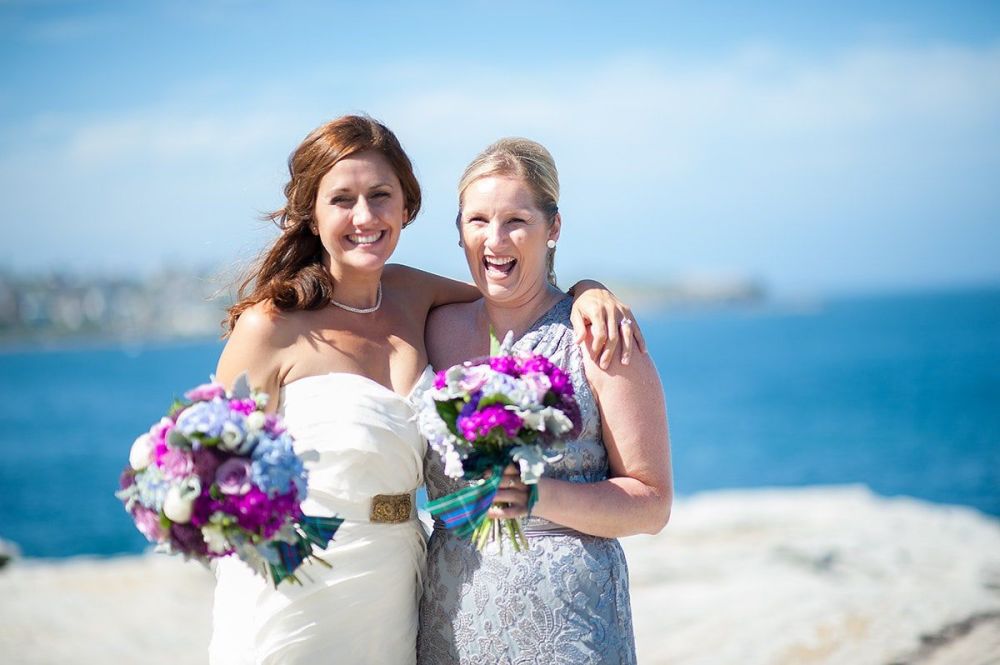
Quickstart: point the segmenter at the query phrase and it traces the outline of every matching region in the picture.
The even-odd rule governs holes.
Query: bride
[[[309,460],[309,493],[302,509],[308,514],[346,518],[322,557],[331,567],[305,564],[302,586],[284,583],[274,590],[235,557],[218,562],[210,661],[214,665],[260,663],[414,663],[418,604],[425,553],[424,536],[415,513],[414,491],[422,482],[421,467],[425,446],[415,427],[410,399],[428,384],[430,376],[423,332],[429,310],[441,304],[475,300],[480,294],[474,287],[404,266],[386,264],[406,226],[416,218],[422,197],[409,160],[391,130],[368,117],[344,116],[315,129],[290,156],[285,206],[270,216],[283,231],[244,282],[228,320],[229,338],[216,369],[218,380],[230,386],[238,375],[248,371],[251,384],[273,396],[268,410],[282,412],[297,449]],[[591,353],[615,347],[619,322],[631,314],[604,290],[590,289],[576,303],[577,334],[583,337],[585,321],[592,321]],[[631,337],[622,340],[623,354],[631,347]]]

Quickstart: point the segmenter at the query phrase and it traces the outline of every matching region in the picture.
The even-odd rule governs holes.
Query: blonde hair
[[[499,176],[517,177],[525,181],[532,193],[536,207],[543,213],[549,227],[553,224],[558,213],[559,187],[558,173],[553,157],[545,147],[535,141],[518,137],[501,138],[486,148],[469,163],[462,175],[458,185],[459,210],[456,223],[460,223],[463,197],[466,190],[473,182],[484,177]],[[556,278],[554,267],[555,247],[547,251],[546,264],[549,282],[555,286]]]

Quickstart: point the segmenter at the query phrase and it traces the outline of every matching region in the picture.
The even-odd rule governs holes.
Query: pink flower
[[[132,515],[138,529],[150,542],[158,542],[164,539],[166,535],[161,528],[160,524],[159,515],[155,512],[137,503],[133,509]]]
[[[175,424],[171,419],[164,417],[150,428],[149,434],[154,444],[159,445],[165,445],[170,431],[174,428]]]
[[[176,479],[183,478],[191,474],[193,470],[193,461],[188,451],[172,448],[167,448],[163,455],[157,455],[157,465],[163,470],[164,476],[168,479]]]
[[[202,384],[185,393],[185,397],[189,400],[194,401],[210,401],[215,398],[225,396],[225,389],[221,384],[213,383]]]
[[[489,366],[485,365],[477,365],[472,367],[467,368],[462,378],[459,382],[460,389],[466,392],[471,393],[478,391],[486,384],[491,375],[491,370]]]

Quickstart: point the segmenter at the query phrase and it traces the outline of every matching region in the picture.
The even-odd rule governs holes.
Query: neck
[[[546,282],[542,287],[536,290],[527,298],[514,302],[504,303],[492,301],[486,296],[483,300],[483,312],[487,325],[492,325],[498,338],[502,341],[508,331],[513,331],[514,339],[519,339],[537,319],[563,297],[563,292]]]
[[[331,267],[329,271],[333,279],[334,285],[333,299],[341,304],[361,309],[369,308],[375,305],[377,301],[378,290],[382,272],[381,270],[373,273],[358,273],[336,270]]]

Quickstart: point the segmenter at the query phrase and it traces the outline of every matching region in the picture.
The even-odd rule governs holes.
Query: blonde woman
[[[473,279],[483,297],[471,303],[457,303],[433,310],[427,326],[427,350],[436,370],[489,352],[488,329],[514,332],[515,351],[545,354],[570,374],[582,412],[583,428],[561,460],[549,466],[539,485],[539,501],[524,524],[531,546],[527,552],[489,549],[483,554],[436,523],[428,547],[428,568],[421,605],[418,662],[428,665],[447,663],[635,663],[626,561],[616,537],[661,531],[668,519],[673,495],[666,410],[659,377],[648,354],[637,356],[627,365],[616,360],[604,370],[575,344],[571,321],[571,299],[555,285],[554,257],[563,222],[558,210],[559,180],[552,157],[542,145],[523,139],[504,139],[487,148],[467,167],[459,186],[459,235]],[[501,485],[492,517],[524,516],[525,487],[508,471]],[[431,452],[424,473],[431,500],[459,489],[459,484],[443,474],[443,465]]]

